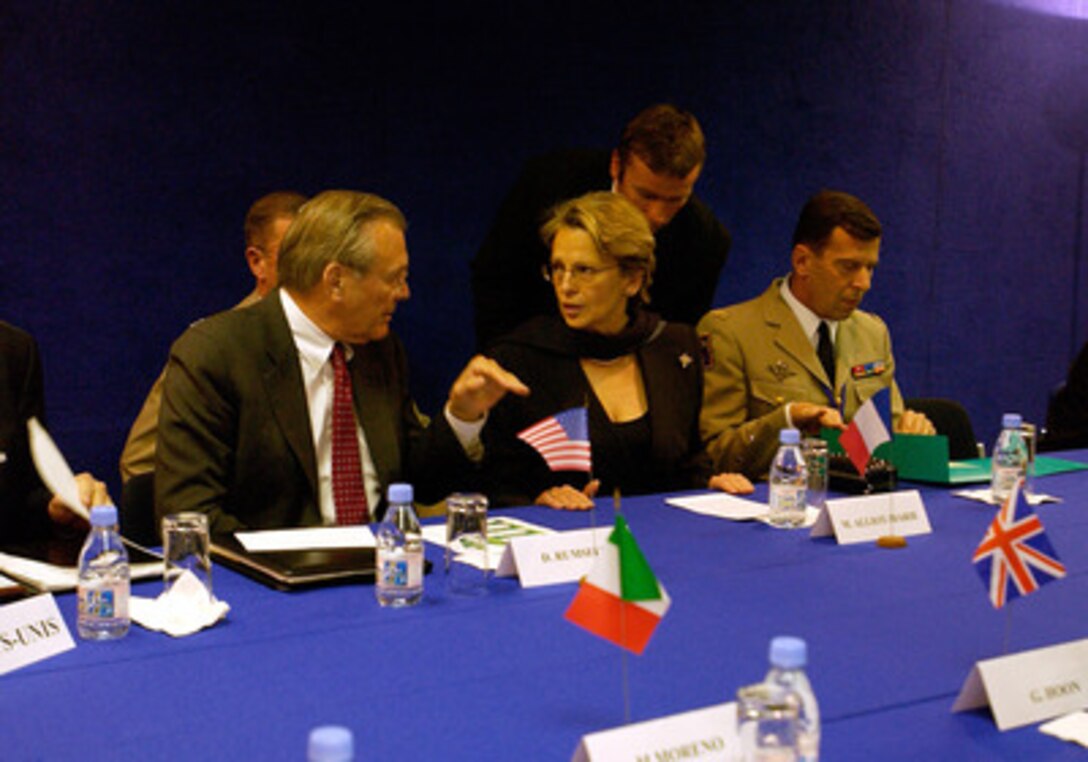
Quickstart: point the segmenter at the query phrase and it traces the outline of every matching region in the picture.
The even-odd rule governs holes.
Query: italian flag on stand
[[[621,515],[616,515],[614,529],[589,574],[581,580],[578,592],[565,613],[565,619],[637,655],[642,653],[658,623],[669,607],[670,600],[663,586],[659,583]]]

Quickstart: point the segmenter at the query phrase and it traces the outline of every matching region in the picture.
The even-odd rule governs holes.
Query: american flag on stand
[[[988,590],[994,608],[1000,608],[1013,599],[1033,593],[1043,585],[1065,576],[1066,571],[1055,552],[1040,520],[1020,493],[1020,482],[1012,490],[990,525],[986,534],[972,557],[977,570]]]
[[[591,472],[591,453],[589,440],[587,411],[585,407],[575,407],[546,418],[520,432],[517,436],[538,451],[552,471],[578,471]]]

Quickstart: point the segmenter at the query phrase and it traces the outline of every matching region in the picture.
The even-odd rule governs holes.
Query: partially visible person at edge
[[[1061,389],[1056,392],[1048,405],[1046,432],[1039,446],[1047,450],[1079,448],[1088,447],[1088,343],[1081,350],[1071,366],[1066,380]]]
[[[587,509],[598,489],[633,494],[708,487],[748,493],[753,489],[745,478],[731,473],[712,476],[711,465],[700,444],[698,422],[703,380],[697,339],[692,326],[667,322],[644,307],[654,272],[654,236],[643,214],[621,195],[598,191],[566,202],[554,209],[540,233],[552,256],[540,275],[551,283],[559,316],[536,317],[496,342],[489,356],[529,386],[529,396],[504,398],[496,407],[484,429],[484,460],[491,499],[498,505],[535,504],[564,509]],[[546,417],[579,406],[587,406],[593,475],[570,471],[552,472],[535,449],[517,438],[517,433]]]
[[[713,213],[693,192],[706,161],[706,139],[695,116],[670,104],[657,104],[642,110],[624,128],[617,146],[611,150],[567,150],[529,160],[502,204],[489,231],[471,266],[477,347],[484,351],[491,342],[535,315],[555,315],[554,295],[537,274],[551,254],[538,237],[540,224],[554,205],[592,191],[614,191],[634,204],[645,217],[655,237],[656,273],[647,291],[650,307],[667,321],[693,325],[709,309],[732,242],[729,232]]]
[[[697,330],[703,343],[706,380],[701,420],[702,438],[717,469],[743,472],[750,478],[765,477],[777,448],[780,429],[792,426],[814,434],[822,427],[841,429],[867,399],[883,387],[890,387],[894,430],[901,433],[933,434],[933,426],[923,414],[903,409],[903,399],[894,379],[895,367],[889,331],[880,317],[857,309],[870,288],[879,257],[882,230],[878,219],[860,199],[843,192],[821,191],[806,202],[794,232],[790,275],[776,279],[760,297],[740,304],[711,311],[700,321]]]
[[[87,522],[74,513],[41,482],[31,456],[27,423],[29,419],[36,418],[45,426],[43,373],[37,344],[31,335],[0,320],[0,543],[5,544],[44,539],[57,535],[74,535],[86,531]],[[108,504],[110,500],[105,485],[87,473],[80,473],[76,478],[79,494],[84,506]]]

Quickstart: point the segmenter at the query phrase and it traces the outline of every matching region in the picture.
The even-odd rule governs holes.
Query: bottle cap
[[[351,762],[354,757],[353,735],[351,730],[341,726],[329,725],[315,728],[311,730],[308,742],[308,762]]]
[[[404,483],[394,483],[389,485],[387,494],[389,503],[411,503],[413,500],[413,489],[412,485]]]
[[[118,521],[117,518],[117,508],[113,505],[99,505],[91,508],[90,515],[90,522],[92,526],[100,527],[116,525]]]
[[[1002,418],[1002,428],[1020,428],[1022,421],[1021,413],[1005,413]]]
[[[769,659],[772,666],[784,669],[794,669],[806,666],[807,662],[807,644],[802,638],[788,636],[779,636],[772,639],[770,646]]]
[[[780,431],[779,438],[780,443],[785,444],[798,444],[800,441],[800,434],[798,430],[794,428],[785,428]]]

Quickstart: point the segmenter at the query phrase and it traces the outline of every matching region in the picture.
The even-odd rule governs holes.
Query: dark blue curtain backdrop
[[[992,0],[843,0],[836,2],[621,2],[349,3],[51,2],[0,2],[0,316],[35,333],[43,349],[51,429],[74,464],[106,476],[117,494],[116,462],[124,435],[174,338],[194,319],[235,304],[252,286],[242,255],[241,220],[250,201],[269,190],[344,187],[379,192],[401,205],[410,221],[413,297],[394,321],[412,356],[416,395],[432,411],[472,349],[468,263],[525,156],[561,146],[612,146],[625,119],[650,102],[670,100],[696,112],[707,130],[710,157],[698,190],[735,233],[735,245],[716,295],[720,306],[751,297],[788,268],[789,235],[802,201],[821,186],[850,190],[868,201],[886,225],[881,267],[865,307],[881,314],[893,329],[901,385],[907,395],[956,397],[965,403],[981,436],[990,440],[1005,409],[1041,421],[1048,393],[1088,335],[1085,153],[1088,148],[1088,22]]]

